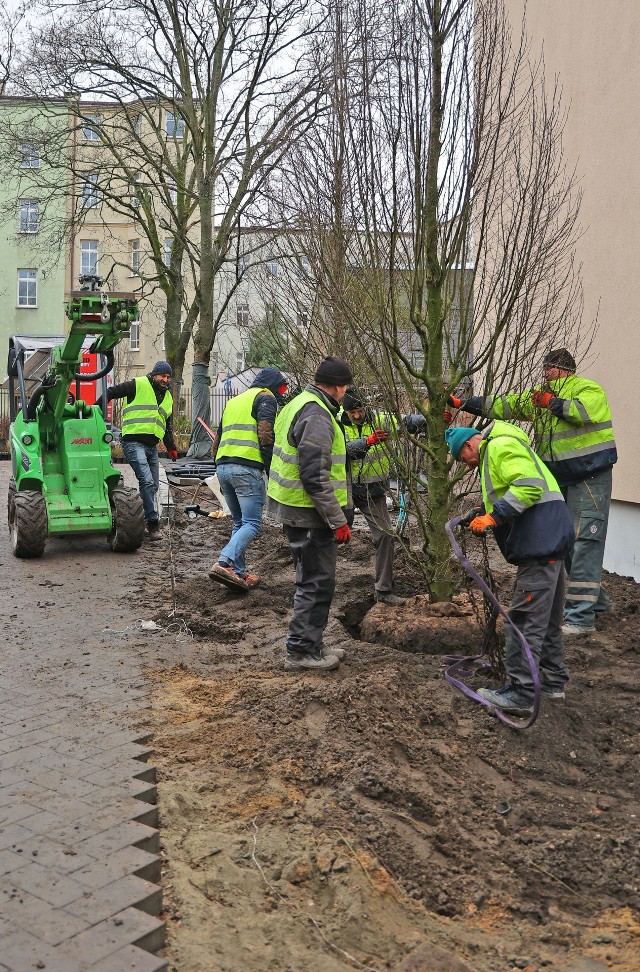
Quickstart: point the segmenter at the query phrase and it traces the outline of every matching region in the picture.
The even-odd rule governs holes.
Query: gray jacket
[[[297,448],[300,477],[305,490],[315,506],[309,508],[288,506],[268,497],[266,512],[277,521],[285,525],[306,528],[329,528],[333,530],[347,523],[352,505],[350,476],[347,470],[348,505],[344,509],[337,501],[330,478],[334,425],[326,410],[319,403],[307,402],[299,411],[289,429],[289,443]],[[320,397],[336,418],[340,407],[336,401],[311,383],[305,389]]]

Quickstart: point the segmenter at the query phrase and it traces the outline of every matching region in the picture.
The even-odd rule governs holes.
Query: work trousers
[[[126,460],[132,468],[138,481],[140,495],[142,500],[144,518],[147,523],[156,524],[160,521],[155,501],[159,485],[159,459],[157,447],[148,445],[123,438],[122,443],[123,454]]]
[[[354,504],[363,514],[367,522],[373,540],[375,552],[375,592],[380,593],[392,592],[393,586],[394,541],[393,529],[386,501],[386,494],[378,497],[367,497],[367,501],[359,501],[354,499]]]
[[[596,612],[610,610],[611,602],[605,589],[601,584],[601,579],[612,487],[612,470],[607,469],[579,483],[568,486],[563,490],[568,508],[573,518],[576,539],[574,549],[566,558],[565,563],[568,579],[564,617],[565,622],[582,627],[593,627]]]
[[[296,588],[294,598],[293,612],[289,625],[286,647],[289,654],[319,656],[323,646],[323,634],[328,621],[330,608],[335,590],[337,547],[334,536],[334,531],[328,528],[303,528],[284,525],[284,532],[289,542],[295,571]]]
[[[564,571],[562,560],[533,562],[518,566],[513,596],[508,615],[529,644],[541,679],[547,686],[558,689],[563,687],[569,676],[563,660],[563,642],[562,631],[564,600]],[[506,669],[509,680],[519,693],[530,702],[534,696],[534,683],[522,643],[510,625],[506,625]]]

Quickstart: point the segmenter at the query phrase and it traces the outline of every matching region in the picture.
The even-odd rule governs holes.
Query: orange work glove
[[[168,449],[167,454],[172,461],[175,462],[178,458],[178,454],[177,450],[173,449],[175,450],[169,450]]]
[[[455,408],[460,408],[462,405],[462,400],[452,395],[448,395],[448,404]]]
[[[539,408],[548,408],[551,402],[555,396],[550,392],[535,391],[532,395],[531,401],[534,407]]]
[[[480,536],[488,532],[490,528],[497,526],[496,522],[492,515],[486,513],[480,516],[476,516],[470,523],[470,528],[474,535]]]
[[[335,539],[336,544],[345,544],[349,542],[351,538],[351,532],[349,526],[346,524],[342,526],[337,528],[334,530]]]
[[[389,436],[388,432],[380,429],[377,429],[369,435],[366,439],[366,443],[368,447],[374,446],[387,440]]]

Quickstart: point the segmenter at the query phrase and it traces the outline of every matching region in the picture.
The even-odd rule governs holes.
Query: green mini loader
[[[101,404],[91,405],[69,393],[73,382],[101,380],[113,369],[114,349],[121,339],[129,336],[130,323],[137,318],[137,302],[129,295],[104,293],[99,276],[80,277],[82,289],[71,293],[65,310],[71,329],[62,343],[52,347],[48,371],[29,394],[25,376],[26,340],[16,336],[10,338],[8,365],[10,408],[10,443],[12,470],[8,498],[8,517],[13,555],[24,559],[42,556],[48,537],[103,533],[114,551],[127,552],[140,548],[144,535],[143,507],[138,491],[121,486],[121,474],[114,469],[111,456],[112,433],[107,427]],[[95,339],[89,348],[104,365],[94,374],[80,374],[84,344],[89,336]]]

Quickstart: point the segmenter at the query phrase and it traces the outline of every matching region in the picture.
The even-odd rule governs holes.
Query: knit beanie
[[[576,372],[576,362],[574,358],[566,348],[559,348],[551,351],[544,357],[543,367],[552,367],[573,372]]]
[[[348,411],[360,409],[365,406],[364,397],[360,391],[355,386],[350,385],[347,389],[341,403],[344,410]]]
[[[287,385],[287,379],[277,367],[268,367],[260,370],[249,387],[267,388],[274,393],[283,385]]]
[[[319,384],[326,385],[348,385],[353,381],[353,376],[349,365],[344,359],[334,356],[327,356],[321,361],[316,370],[314,377],[314,381]]]
[[[465,442],[474,436],[480,434],[479,430],[472,426],[457,426],[448,428],[445,432],[445,440],[454,459],[458,460],[460,452]]]
[[[149,377],[162,374],[162,375],[167,374],[172,376],[172,368],[166,360],[158,360],[155,364],[151,372],[149,373]]]

